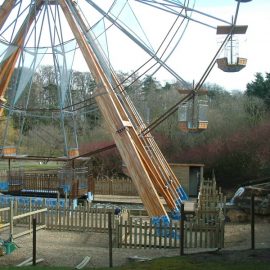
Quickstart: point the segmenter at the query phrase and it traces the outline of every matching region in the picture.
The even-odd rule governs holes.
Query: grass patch
[[[136,263],[132,263],[118,268],[117,267],[113,269],[130,270],[140,269],[155,270],[177,270],[181,269],[186,270],[228,270],[226,269],[235,270],[264,270],[269,269],[269,264],[260,262],[244,263],[237,262],[237,263],[219,261],[217,262],[200,262],[187,257],[173,257],[169,258],[162,258],[154,260],[150,262]],[[103,268],[104,270],[109,268]]]
[[[11,163],[11,170],[20,168],[26,170],[45,170],[58,169],[62,167],[64,163],[60,162],[50,161],[49,163],[45,164],[39,164],[39,162],[37,161],[16,161],[12,160]],[[8,170],[8,160],[4,160],[0,161],[0,171],[3,170]]]

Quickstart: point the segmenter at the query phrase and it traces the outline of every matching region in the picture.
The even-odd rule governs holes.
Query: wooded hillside
[[[203,85],[209,96],[208,129],[200,133],[183,133],[178,128],[177,113],[173,114],[152,132],[157,142],[168,161],[174,163],[205,163],[206,175],[214,170],[219,184],[223,186],[236,186],[243,181],[270,175],[270,123],[269,118],[270,76],[268,72],[265,76],[256,73],[255,80],[247,85],[247,91],[243,93],[237,91],[230,93],[218,85],[210,84]],[[110,135],[107,131],[103,120],[94,101],[95,89],[95,84],[90,74],[85,72],[73,72],[71,87],[67,104],[63,104],[61,109],[65,111],[65,117],[60,122],[59,111],[59,96],[55,80],[54,69],[50,66],[42,66],[36,74],[31,89],[32,94],[30,99],[25,95],[17,105],[17,109],[9,117],[9,125],[4,121],[0,122],[1,130],[7,129],[7,133],[1,133],[1,139],[7,145],[19,144],[21,153],[40,155],[62,156],[65,143],[72,147],[74,143],[74,135],[76,132],[81,154],[113,143]],[[127,78],[123,83],[128,94],[146,123],[149,124],[182,98],[177,90],[182,87],[176,83],[168,82],[164,85],[152,77],[136,78],[136,74],[129,78],[129,74],[118,72],[119,79]],[[92,162],[104,173],[109,175],[121,173],[122,161],[116,150],[110,150],[92,158]],[[27,113],[21,113],[25,108],[27,102]],[[66,142],[63,138],[63,132],[66,132]],[[8,119],[8,110],[6,114]]]

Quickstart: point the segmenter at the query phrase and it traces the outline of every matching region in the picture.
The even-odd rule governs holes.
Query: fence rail
[[[39,226],[38,225],[36,229],[38,230],[46,228],[45,221],[45,213],[47,212],[47,208],[46,208],[31,210],[31,207],[27,208],[23,207],[24,208],[19,208],[17,207],[17,203],[12,201],[9,207],[0,208],[0,229],[5,229],[3,228],[9,227],[9,235],[14,239],[18,238],[19,237],[32,232],[33,231],[32,226],[32,218],[35,217],[37,218]],[[27,224],[27,229],[26,231],[24,226],[17,226],[22,224]],[[20,229],[20,232],[15,233],[15,227]]]

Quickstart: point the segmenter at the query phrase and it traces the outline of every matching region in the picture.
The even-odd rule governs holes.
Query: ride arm
[[[134,141],[146,168],[155,187],[165,200],[171,210],[175,210],[177,207],[175,202],[180,199],[176,190],[180,185],[177,179],[170,169],[169,165],[160,151],[153,137],[149,134],[146,136],[138,136],[142,129],[146,127],[131,100],[125,93],[126,93],[121,83],[118,79],[115,73],[107,63],[105,56],[103,56],[97,44],[95,44],[95,52],[102,64],[103,70],[106,70],[106,74],[109,75],[110,79],[114,86],[114,89],[117,93],[117,97],[126,111],[131,121],[138,131],[134,132],[131,132],[131,136]],[[74,15],[78,23],[82,29],[86,38],[90,44],[94,44],[94,40],[81,15],[79,10],[77,8],[76,4],[73,3],[71,7],[74,12]],[[171,183],[170,188],[166,188],[167,183]]]
[[[132,137],[136,132],[125,111],[118,99],[110,82],[99,63],[92,48],[84,37],[75,21],[66,0],[59,0],[59,3],[64,13],[68,23],[82,52],[85,60],[97,84],[97,92],[107,93],[96,97],[96,101],[103,116],[111,132],[118,149],[124,161],[131,172],[131,176],[142,200],[148,212],[151,217],[157,217],[169,223],[169,220],[166,211],[155,189],[142,159],[142,155],[145,157],[143,146],[136,143],[132,138]],[[139,152],[138,147],[140,148],[141,153]]]
[[[13,8],[15,3],[16,3],[16,0],[5,0],[3,4],[1,5],[0,10],[0,30],[1,30],[7,19],[11,12]]]

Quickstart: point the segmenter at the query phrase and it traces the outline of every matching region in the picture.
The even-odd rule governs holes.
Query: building
[[[171,163],[169,164],[172,170],[180,182],[186,193],[190,196],[198,196],[199,185],[203,178],[203,174],[204,164],[185,164]]]

